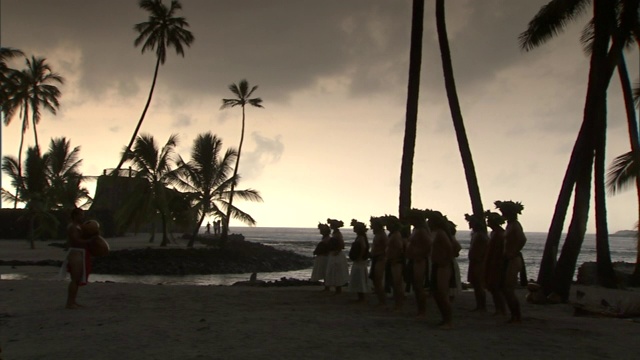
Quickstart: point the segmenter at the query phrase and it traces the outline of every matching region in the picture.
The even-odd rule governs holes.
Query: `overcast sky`
[[[182,10],[196,39],[183,58],[171,50],[160,72],[152,103],[140,132],[152,134],[161,145],[175,132],[179,137],[178,152],[186,159],[196,134],[210,131],[222,138],[225,147],[238,147],[241,122],[240,108],[220,110],[221,99],[232,97],[227,85],[244,79],[259,87],[255,94],[263,99],[264,109],[248,108],[245,140],[239,171],[243,178],[239,187],[260,190],[264,203],[233,202],[256,218],[259,226],[313,227],[328,217],[367,222],[371,215],[397,214],[408,73],[411,13],[411,0],[182,0]],[[465,123],[485,208],[492,209],[494,200],[519,200],[526,206],[520,219],[526,231],[547,231],[560,186],[582,118],[589,62],[579,43],[580,31],[591,15],[586,14],[556,38],[530,53],[519,50],[518,36],[546,0],[448,0],[447,21],[455,74]],[[143,109],[152,80],[156,56],[135,47],[133,25],[148,19],[135,0],[2,0],[1,5],[1,45],[22,49],[27,55],[46,57],[53,69],[65,78],[58,116],[44,113],[37,130],[41,144],[55,137],[67,136],[74,146],[81,146],[84,175],[97,175],[117,165],[122,148],[127,144]],[[434,0],[426,1],[418,132],[414,166],[412,207],[439,209],[463,229],[468,229],[463,215],[472,210],[444,88],[435,23]],[[614,79],[610,87],[607,163],[630,148],[618,80]],[[610,231],[632,228],[637,220],[637,201],[633,189],[607,199]],[[17,155],[21,123],[16,120],[2,130],[2,155]],[[627,53],[633,81],[638,81],[638,52]],[[34,145],[32,131],[25,136],[26,145]],[[594,232],[593,210],[588,230]],[[23,61],[10,64],[22,69]],[[3,186],[7,187],[10,179],[3,177]]]

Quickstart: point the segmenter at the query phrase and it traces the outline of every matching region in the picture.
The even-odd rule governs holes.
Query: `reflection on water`
[[[25,274],[13,273],[11,274],[0,274],[0,280],[24,280],[28,278],[29,277]]]
[[[106,282],[125,283],[148,284],[179,285],[198,285],[202,286],[215,285],[231,285],[236,282],[249,280],[251,273],[245,273],[243,274],[194,275],[175,276],[147,275],[119,275],[91,274],[89,278],[89,282]],[[0,274],[0,280],[60,280],[56,269],[55,271],[19,273]],[[301,270],[282,272],[258,273],[257,279],[265,281],[274,281],[283,278],[294,278],[304,280],[309,279],[311,274],[311,268]]]

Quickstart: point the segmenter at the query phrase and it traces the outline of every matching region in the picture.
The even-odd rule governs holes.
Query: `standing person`
[[[86,285],[91,269],[91,256],[88,247],[93,239],[86,239],[82,233],[82,225],[84,221],[84,211],[79,208],[74,208],[71,212],[71,220],[67,227],[67,231],[68,239],[67,243],[68,251],[67,256],[61,268],[61,272],[66,270],[70,274],[71,280],[69,284],[66,304],[66,308],[71,309],[82,307],[76,300],[77,298],[79,287]]]
[[[321,241],[317,245],[313,253],[315,255],[314,264],[311,277],[311,281],[316,281],[325,280],[325,277],[327,269],[329,250],[329,243],[331,231],[330,227],[326,224],[319,223],[318,228],[322,237]],[[324,291],[328,291],[331,289],[327,286],[325,281]]]
[[[386,215],[384,220],[387,231],[389,231],[389,240],[387,248],[387,261],[391,275],[394,300],[395,301],[394,310],[397,311],[401,310],[403,306],[405,297],[403,283],[403,270],[405,265],[404,250],[404,243],[400,232],[402,224],[398,218],[392,215]]]
[[[443,328],[447,329],[452,328],[452,308],[449,295],[449,289],[453,274],[453,267],[454,251],[450,237],[449,230],[450,225],[446,217],[438,211],[427,211],[428,225],[432,232],[431,263],[432,268],[431,273],[431,285],[435,300],[442,317],[442,321],[439,325]]]
[[[412,284],[417,303],[418,317],[422,317],[426,316],[426,302],[425,279],[428,273],[428,261],[431,251],[431,233],[427,223],[425,211],[418,209],[411,209],[408,214],[407,219],[409,223],[413,226],[413,230],[409,238],[409,242],[406,252],[406,257],[413,265],[407,270],[411,272],[410,277],[412,280]]]
[[[386,303],[386,298],[384,286],[385,266],[387,258],[386,253],[389,240],[384,228],[384,223],[380,217],[370,217],[370,225],[374,235],[372,243],[371,256],[371,265],[369,277],[373,281],[374,290],[377,296],[379,305],[383,307]]]
[[[480,220],[474,215],[464,214],[471,230],[471,236],[470,245],[468,253],[469,264],[468,269],[467,280],[471,285],[473,289],[476,303],[476,308],[472,311],[486,311],[486,296],[484,282],[485,262],[489,240],[486,230],[484,217]]]
[[[501,226],[506,222],[503,216],[496,212],[486,211],[485,216],[487,220],[487,224],[491,230],[487,251],[485,265],[485,279],[484,283],[487,290],[491,293],[495,309],[495,315],[506,315],[506,306],[504,296],[501,289],[502,283],[504,260],[504,253],[505,231]]]
[[[210,234],[210,229],[211,225],[210,222],[207,222],[206,227],[206,234]]]
[[[342,250],[344,249],[344,241],[340,229],[344,224],[342,220],[326,219],[332,231],[329,243],[329,252],[327,264],[327,269],[325,277],[325,286],[331,286],[335,287],[335,294],[340,294],[342,291],[342,287],[349,281],[349,271],[346,257]]]
[[[521,313],[520,304],[515,294],[515,290],[518,283],[518,276],[523,266],[524,261],[521,252],[527,240],[522,227],[518,220],[518,216],[524,208],[520,202],[506,201],[496,201],[495,204],[507,221],[507,225],[505,229],[505,244],[504,248],[505,264],[504,281],[502,290],[511,314],[510,323],[521,323]]]
[[[449,221],[445,215],[444,217],[448,224],[447,228],[450,241],[451,241],[452,249],[453,253],[452,266],[453,275],[450,284],[449,296],[451,301],[455,300],[455,296],[459,295],[462,291],[461,276],[460,269],[458,261],[459,254],[462,248],[461,245],[455,236],[457,232],[456,227],[458,226],[450,220]]]
[[[356,238],[353,243],[349,252],[349,257],[353,262],[351,267],[351,271],[348,288],[348,291],[357,293],[357,303],[365,303],[365,294],[370,291],[370,285],[367,273],[367,262],[369,255],[369,242],[366,234],[368,229],[365,224],[354,219],[353,218],[350,224],[353,228],[354,233],[356,233]]]

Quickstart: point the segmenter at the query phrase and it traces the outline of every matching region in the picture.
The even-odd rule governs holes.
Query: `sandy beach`
[[[81,289],[79,300],[86,308],[71,311],[64,308],[67,282],[51,280],[0,280],[0,358],[4,360],[25,359],[275,359],[321,359],[334,358],[357,359],[378,359],[430,357],[440,359],[540,359],[544,358],[609,359],[636,359],[640,350],[640,324],[637,320],[605,317],[576,317],[572,305],[535,305],[524,302],[525,290],[519,291],[524,319],[521,325],[507,325],[506,319],[469,311],[473,306],[473,294],[465,290],[454,302],[454,330],[440,330],[436,325],[440,320],[433,299],[429,299],[427,319],[415,319],[415,300],[409,295],[403,311],[393,312],[375,307],[373,296],[368,297],[368,304],[354,304],[355,295],[346,292],[340,295],[321,292],[319,287],[259,288],[255,287],[146,285],[115,283],[92,283]],[[1,241],[0,260],[61,259],[62,250],[37,243],[37,250],[29,250],[25,241]],[[595,301],[601,298],[639,300],[637,291],[611,291],[593,287],[575,287]],[[145,246],[144,237],[109,239],[113,248]],[[0,267],[0,274],[10,272],[9,267]]]

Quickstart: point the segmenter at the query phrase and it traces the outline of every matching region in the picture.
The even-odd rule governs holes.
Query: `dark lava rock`
[[[230,239],[221,247],[212,247],[192,249],[175,249],[149,248],[112,251],[107,256],[94,258],[92,272],[100,274],[141,275],[176,275],[221,274],[284,271],[298,270],[308,268],[313,265],[313,259],[290,251],[281,250],[265,245],[242,240],[236,240]]]

